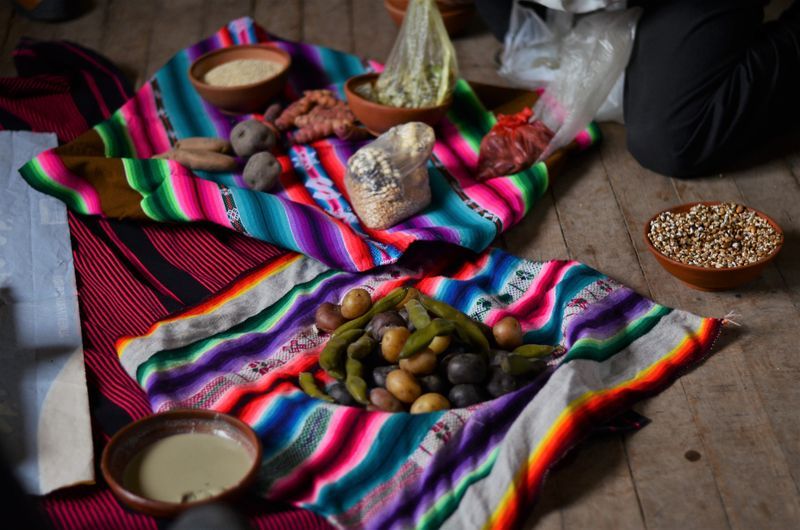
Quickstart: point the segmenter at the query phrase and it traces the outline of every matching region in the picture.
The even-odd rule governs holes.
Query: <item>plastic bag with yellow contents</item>
[[[440,13],[434,0],[410,0],[405,16],[396,41],[385,66],[375,85],[375,99],[382,104],[398,107],[419,108],[441,105],[451,95],[457,78],[457,65],[455,51],[446,30]]]

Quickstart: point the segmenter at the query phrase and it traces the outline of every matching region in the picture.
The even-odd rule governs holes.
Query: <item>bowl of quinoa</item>
[[[238,114],[257,112],[263,112],[269,102],[280,94],[286,82],[291,60],[290,55],[279,47],[268,44],[256,44],[252,45],[239,45],[218,49],[205,54],[195,60],[189,70],[190,81],[201,97],[209,103],[227,113]]]
[[[649,220],[644,227],[644,241],[657,260],[668,272],[692,288],[708,291],[718,291],[736,288],[758,277],[765,267],[776,257],[782,246],[784,238],[782,230],[774,220],[762,212],[741,204],[721,202],[695,202],[681,205],[662,211]]]

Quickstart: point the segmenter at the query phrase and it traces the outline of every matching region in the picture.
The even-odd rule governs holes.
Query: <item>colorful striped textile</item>
[[[531,262],[494,249],[475,257],[417,263],[410,260],[363,275],[337,271],[307,257],[291,256],[255,271],[191,310],[156,323],[146,334],[122,339],[116,344],[122,366],[143,387],[154,410],[162,411],[180,407],[204,407],[236,415],[255,428],[265,446],[259,486],[265,497],[310,509],[338,527],[380,529],[431,528],[510,528],[535,501],[547,471],[572,447],[597,427],[643,398],[659,392],[708,354],[723,324],[720,319],[704,318],[657,304],[576,261]],[[306,396],[295,384],[298,372],[315,371],[321,383],[328,379],[316,366],[324,338],[313,327],[315,309],[322,301],[337,301],[353,286],[363,286],[377,298],[399,285],[409,285],[453,305],[489,325],[510,313],[521,321],[527,342],[562,345],[567,352],[533,383],[513,393],[470,408],[416,415],[383,413],[325,403]]]
[[[495,122],[493,115],[484,108],[465,81],[458,81],[449,115],[437,128],[437,142],[429,169],[433,199],[431,205],[419,214],[385,231],[369,230],[361,224],[347,200],[343,183],[347,160],[364,142],[345,142],[334,138],[288,148],[277,153],[283,169],[278,190],[273,193],[256,192],[245,187],[241,173],[194,173],[172,161],[151,158],[187,136],[211,136],[227,138],[235,122],[252,116],[230,117],[203,101],[190,84],[186,73],[192,61],[209,50],[244,43],[273,42],[291,54],[293,62],[283,100],[291,101],[308,88],[331,88],[342,96],[342,85],[349,77],[368,71],[372,66],[351,55],[317,46],[274,39],[247,17],[232,21],[212,36],[177,54],[121,108],[74,143],[38,156],[20,171],[33,187],[60,198],[77,213],[117,218],[178,222],[207,221],[312,257],[332,267],[359,272],[395,262],[414,241],[446,242],[477,251],[485,249],[497,235],[519,221],[548,187],[548,166],[544,162],[516,175],[479,182],[474,179],[480,140]],[[599,130],[593,125],[579,135],[569,149],[584,149],[598,140]]]
[[[80,215],[70,212],[68,217],[79,298],[88,390],[96,452],[98,456],[107,440],[121,427],[152,412],[144,391],[121,368],[113,345],[121,335],[145,333],[152,324],[172,313],[197,304],[253,268],[265,266],[286,254],[275,246],[214,226],[127,222]],[[134,94],[131,86],[118,69],[99,54],[70,42],[41,42],[24,38],[14,52],[14,62],[21,77],[0,79],[0,128],[10,130],[58,131],[59,141],[70,142],[94,123],[105,118]],[[37,499],[55,529],[155,529],[163,526],[154,518],[126,510],[103,483],[65,489]],[[311,512],[272,502],[255,500],[238,506],[254,528],[281,530],[330,528],[324,519]]]

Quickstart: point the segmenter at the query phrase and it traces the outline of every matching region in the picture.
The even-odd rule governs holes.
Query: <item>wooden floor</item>
[[[719,343],[716,355],[665,392],[637,408],[654,422],[631,436],[610,436],[590,441],[551,474],[542,499],[525,524],[530,528],[652,529],[723,528],[751,529],[800,528],[800,342],[798,333],[800,302],[800,148],[737,171],[690,181],[675,180],[646,171],[627,153],[623,128],[605,125],[603,144],[569,164],[525,221],[502,237],[498,244],[521,256],[535,259],[568,258],[582,261],[667,305],[710,316],[722,316],[734,312],[742,327],[727,334]],[[92,11],[75,21],[53,25],[32,22],[13,14],[7,2],[0,3],[1,75],[14,75],[9,55],[20,36],[69,39],[101,51],[140,84],[176,51],[217,29],[230,19],[249,14],[273,33],[384,60],[397,33],[379,0],[174,0],[96,1]],[[787,244],[778,259],[758,281],[737,292],[710,294],[687,289],[667,274],[648,253],[642,239],[642,226],[652,214],[670,205],[699,199],[739,201],[767,212],[784,227]],[[502,83],[495,73],[494,56],[501,45],[477,25],[467,36],[454,40],[463,77],[471,80]]]

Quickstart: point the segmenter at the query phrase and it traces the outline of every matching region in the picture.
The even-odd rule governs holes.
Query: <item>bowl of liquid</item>
[[[189,70],[189,79],[195,89],[203,99],[226,113],[237,114],[256,112],[263,112],[269,102],[280,94],[287,80],[291,59],[288,53],[276,46],[268,44],[256,44],[252,45],[238,45],[214,50],[199,57],[192,64]]]
[[[101,469],[103,476],[117,498],[132,509],[157,517],[171,517],[191,507],[234,498],[245,492],[256,478],[261,462],[262,449],[259,439],[250,427],[232,416],[208,410],[182,409],[152,415],[127,426],[114,435],[103,451],[101,462]]]

